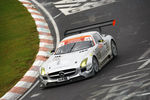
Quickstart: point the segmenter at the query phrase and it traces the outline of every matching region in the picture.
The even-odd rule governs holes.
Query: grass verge
[[[38,50],[38,45],[39,41],[38,38],[38,34],[36,30],[36,27],[32,18],[26,9],[26,8],[23,7],[19,1],[15,0],[1,0],[0,5],[0,97],[3,95],[16,84],[25,73],[31,66],[33,62],[35,57]]]

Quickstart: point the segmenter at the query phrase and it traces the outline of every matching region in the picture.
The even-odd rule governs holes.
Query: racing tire
[[[111,44],[112,56],[115,57],[118,55],[117,47],[114,41],[112,39]]]
[[[93,56],[92,64],[94,72],[95,73],[97,73],[99,70],[99,65],[97,59],[94,57]]]

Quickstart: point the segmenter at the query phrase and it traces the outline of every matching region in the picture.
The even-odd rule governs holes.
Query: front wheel
[[[112,41],[111,44],[111,48],[113,57],[117,56],[118,54],[117,47],[114,41]]]
[[[94,56],[92,63],[93,69],[96,74],[99,70],[99,65],[97,60]]]

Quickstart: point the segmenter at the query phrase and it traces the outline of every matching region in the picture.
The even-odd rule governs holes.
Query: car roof
[[[95,31],[89,31],[91,32],[86,32],[82,33],[69,36],[64,38],[62,41],[70,39],[77,37],[89,35],[94,36],[92,35],[99,32]]]

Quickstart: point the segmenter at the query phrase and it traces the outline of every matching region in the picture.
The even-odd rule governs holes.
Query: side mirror
[[[50,55],[54,54],[55,52],[54,48],[53,50],[50,51]]]
[[[103,42],[105,40],[98,40],[98,42]]]
[[[49,52],[53,53],[55,52],[55,51],[54,49]]]

